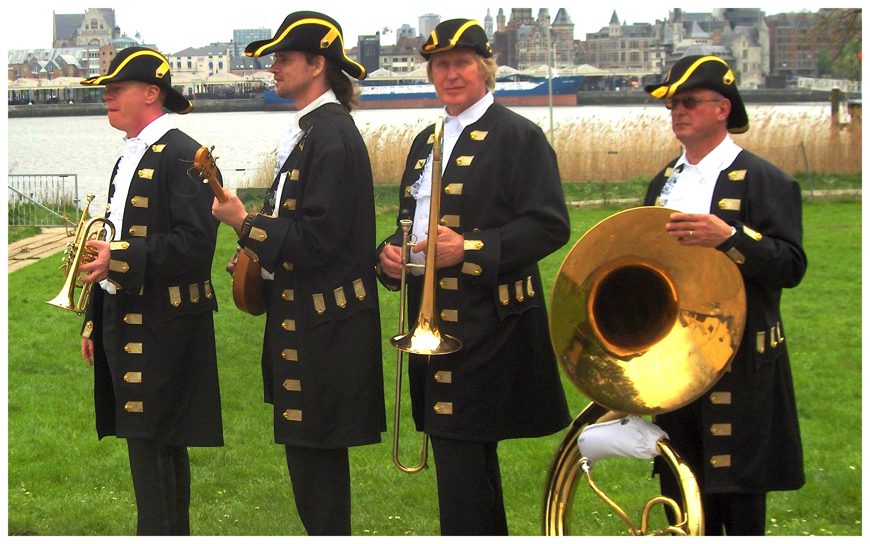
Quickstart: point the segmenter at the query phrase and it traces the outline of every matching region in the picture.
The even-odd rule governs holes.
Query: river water
[[[83,116],[77,117],[8,118],[8,174],[76,174],[78,178],[79,197],[89,193],[96,194],[96,202],[105,202],[111,170],[123,146],[123,134],[110,126],[104,116]],[[265,156],[274,150],[280,136],[293,112],[230,112],[226,113],[199,113],[170,116],[176,125],[204,145],[215,146],[215,153],[227,187],[239,187],[261,165]],[[663,127],[669,127],[667,110],[657,104],[650,106],[586,106],[553,108],[553,122],[556,126],[573,123],[583,126],[620,126],[642,115],[651,119],[651,123]],[[391,110],[360,110],[353,113],[361,132],[369,134],[394,130],[398,127],[412,135],[434,120],[441,110],[437,108]],[[753,106],[765,109],[773,117],[811,112],[813,116],[824,115],[825,106],[821,104],[790,104],[783,105]],[[527,107],[514,110],[540,125],[545,132],[549,131],[550,115],[548,108]],[[398,150],[402,159],[406,150]]]

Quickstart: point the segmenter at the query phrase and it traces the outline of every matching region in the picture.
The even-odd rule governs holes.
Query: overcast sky
[[[488,8],[494,18],[501,6],[509,20],[511,7],[530,7],[536,17],[539,8],[547,7],[553,18],[560,7],[565,7],[575,26],[575,39],[581,39],[607,25],[615,8],[621,23],[650,22],[667,17],[669,9],[676,7],[692,12],[709,12],[715,7],[746,6],[760,7],[768,14],[805,9],[814,11],[820,7],[837,5],[829,0],[804,1],[760,0],[739,4],[701,0],[686,2],[643,2],[619,0],[612,2],[580,2],[563,0],[557,4],[530,0],[515,0],[511,3],[499,3],[493,0],[441,0],[437,2],[385,1],[320,0],[316,2],[263,2],[251,4],[221,0],[200,1],[182,0],[121,1],[117,0],[61,1],[42,1],[12,4],[18,7],[4,17],[1,42],[6,49],[50,48],[52,37],[52,14],[83,13],[90,7],[115,8],[116,22],[121,30],[131,36],[138,32],[146,42],[156,44],[164,53],[171,54],[188,47],[201,47],[213,42],[231,40],[233,29],[266,27],[274,32],[290,11],[309,9],[329,14],[343,26],[346,47],[355,46],[358,34],[371,34],[385,28],[395,29],[407,24],[417,29],[419,16],[430,13],[439,14],[443,20],[456,17],[475,18],[482,22]],[[386,33],[381,43],[393,43],[392,33]],[[856,0],[840,2],[839,6],[858,5]],[[245,9],[247,4],[257,9]]]

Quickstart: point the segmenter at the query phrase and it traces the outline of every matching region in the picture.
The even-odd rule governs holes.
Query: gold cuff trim
[[[129,313],[124,315],[123,321],[125,324],[132,325],[141,325],[143,322],[143,318],[142,314],[136,313]]]
[[[740,265],[745,263],[745,256],[737,248],[733,247],[726,251],[726,255],[733,260],[736,264]]]
[[[205,295],[207,299],[212,299],[214,295],[213,294],[212,287],[210,281],[211,280],[206,280],[203,285],[205,291]]]
[[[530,297],[535,297],[536,293],[534,289],[532,277],[528,276],[526,280],[526,288],[527,292]]]
[[[123,377],[123,381],[127,383],[132,383],[137,384],[142,383],[142,372],[126,372]]]
[[[252,227],[249,234],[249,238],[260,242],[264,242],[267,239],[268,235],[266,231],[262,229],[256,227]]]
[[[433,409],[436,414],[443,415],[453,415],[453,406],[452,402],[439,402],[434,405]]]
[[[766,347],[765,335],[765,331],[758,331],[756,334],[756,351],[760,354],[764,354]]]
[[[90,320],[85,323],[82,333],[82,337],[86,338],[90,338],[94,328],[94,323]]]
[[[757,241],[759,241],[763,238],[762,234],[744,225],[743,228],[744,233],[748,236],[752,238]]]
[[[124,406],[124,410],[129,413],[142,413],[144,410],[143,401],[127,401]]]
[[[484,242],[481,240],[464,240],[463,247],[464,251],[470,251],[481,250],[484,246]]]

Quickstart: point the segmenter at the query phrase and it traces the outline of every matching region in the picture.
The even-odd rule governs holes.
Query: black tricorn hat
[[[115,82],[128,81],[138,81],[159,86],[166,91],[165,108],[176,113],[185,114],[192,110],[193,106],[183,95],[174,89],[171,84],[170,64],[164,56],[155,50],[143,47],[130,47],[122,50],[113,58],[105,75],[94,77],[81,81],[81,85],[92,86],[100,86]]]
[[[726,62],[720,57],[713,55],[688,55],[677,61],[667,74],[664,81],[656,84],[646,86],[645,90],[657,99],[665,99],[670,98],[677,92],[690,89],[699,88],[714,90],[730,100],[731,104],[731,110],[727,122],[728,132],[736,134],[746,132],[749,128],[748,116],[743,102],[737,88],[734,74]]]
[[[477,20],[463,19],[452,19],[441,22],[437,25],[421,48],[421,54],[427,61],[432,54],[455,48],[468,48],[473,50],[484,58],[490,58],[494,55],[492,47],[481,24]]]
[[[245,55],[251,57],[258,57],[278,51],[298,51],[316,54],[336,61],[344,72],[359,80],[366,79],[366,68],[346,56],[344,49],[342,28],[334,19],[321,13],[310,11],[300,11],[288,14],[272,39],[251,42],[246,46]]]

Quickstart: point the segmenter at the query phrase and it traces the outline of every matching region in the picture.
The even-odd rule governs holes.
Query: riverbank
[[[75,103],[71,104],[8,105],[8,118],[105,115],[105,106],[101,103]],[[829,102],[831,97],[829,91],[815,91],[804,89],[765,89],[740,91],[745,103],[752,104],[767,104]],[[269,111],[291,110],[293,106],[277,104],[265,104],[262,97],[246,99],[206,99],[194,101],[194,113]],[[648,94],[637,88],[623,91],[577,92],[577,106],[640,105],[658,102],[651,99]],[[850,97],[850,99],[860,100],[860,96]]]

